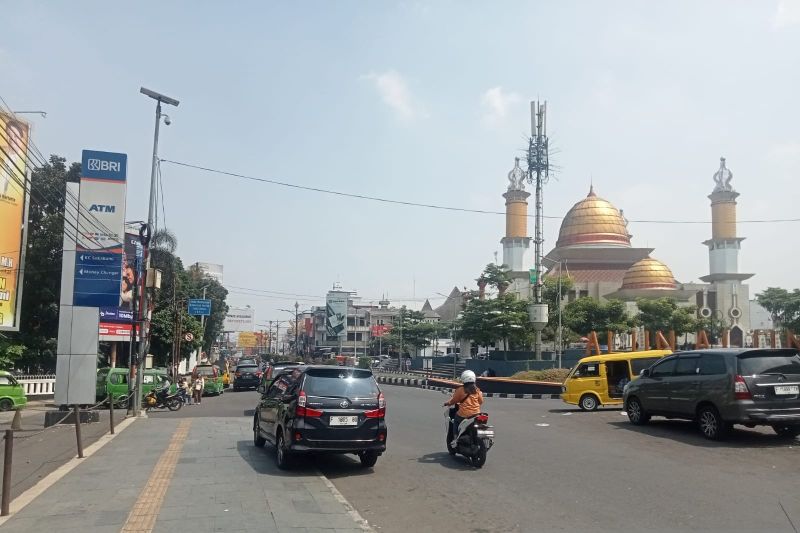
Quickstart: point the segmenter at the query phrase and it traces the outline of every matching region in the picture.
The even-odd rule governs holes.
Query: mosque
[[[590,297],[601,300],[624,300],[635,313],[635,299],[668,297],[683,305],[696,305],[699,316],[716,318],[726,324],[730,331],[729,341],[731,346],[744,346],[750,326],[749,287],[742,283],[754,275],[738,272],[738,257],[743,239],[737,235],[736,200],[739,195],[731,184],[733,176],[722,157],[719,168],[713,175],[715,185],[709,197],[712,219],[710,238],[703,243],[709,250],[709,273],[699,278],[705,283],[680,283],[666,264],[653,256],[654,249],[634,247],[624,213],[590,187],[587,196],[576,203],[563,218],[555,247],[544,256],[545,277],[566,274],[573,280],[573,287],[566,296],[565,304],[581,297]],[[508,291],[527,299],[531,292],[529,270],[535,262],[529,248],[532,240],[527,234],[528,194],[517,162],[509,175],[509,188],[503,195],[506,201],[506,235],[502,238],[503,262],[511,269],[513,282]]]

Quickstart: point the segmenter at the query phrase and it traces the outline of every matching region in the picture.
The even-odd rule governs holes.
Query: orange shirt
[[[455,390],[452,397],[447,403],[447,405],[451,405],[460,404],[457,414],[463,418],[471,417],[480,413],[480,407],[483,402],[483,396],[481,390],[476,388],[476,392],[470,395],[466,393],[462,385]]]

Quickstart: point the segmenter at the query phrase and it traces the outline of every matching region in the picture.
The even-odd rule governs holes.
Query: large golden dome
[[[624,275],[623,282],[621,289],[677,289],[677,284],[671,271],[665,264],[653,258],[647,257],[633,264]]]
[[[599,197],[594,192],[592,187],[586,198],[575,204],[566,215],[562,222],[556,247],[575,245],[605,245],[631,247],[630,236],[627,231],[626,222],[621,212],[608,201]]]

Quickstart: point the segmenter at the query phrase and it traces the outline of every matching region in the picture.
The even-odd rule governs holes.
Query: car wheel
[[[262,448],[266,445],[266,439],[260,435],[260,424],[258,416],[258,412],[254,417],[254,424],[253,428],[254,436],[254,443],[255,447]]]
[[[3,398],[0,402],[0,411],[8,411],[12,409],[13,407],[13,401],[7,398]]]
[[[470,458],[472,466],[476,468],[481,468],[485,463],[487,455],[487,448],[485,443],[483,439],[478,440],[478,450],[476,454]]]
[[[638,398],[633,397],[628,400],[626,411],[630,422],[635,425],[644,425],[649,421],[650,415],[645,412]]]
[[[599,405],[597,398],[591,394],[584,394],[580,399],[579,405],[582,410],[587,411],[593,411],[597,409]]]
[[[367,468],[374,467],[377,461],[379,456],[378,452],[374,451],[365,451],[358,454],[361,462],[362,467]]]
[[[779,426],[775,425],[777,426],[772,426],[776,434],[780,437],[792,439],[800,435],[800,425]]]
[[[710,440],[721,440],[725,435],[730,426],[724,422],[716,409],[712,406],[703,406],[698,412],[697,422],[704,437]]]
[[[286,449],[283,435],[280,429],[276,436],[275,446],[276,452],[276,463],[279,469],[284,470],[289,469],[289,455]]]

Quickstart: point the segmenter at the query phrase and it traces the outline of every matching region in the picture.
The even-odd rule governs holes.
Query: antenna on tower
[[[531,310],[531,318],[536,332],[534,346],[536,359],[541,360],[542,339],[541,334],[542,330],[547,321],[547,306],[542,304],[542,275],[543,215],[543,187],[549,180],[550,163],[549,158],[549,141],[546,131],[546,102],[531,101],[531,133],[527,155],[528,174],[527,179],[528,183],[535,184],[535,278],[533,279],[534,303]]]

